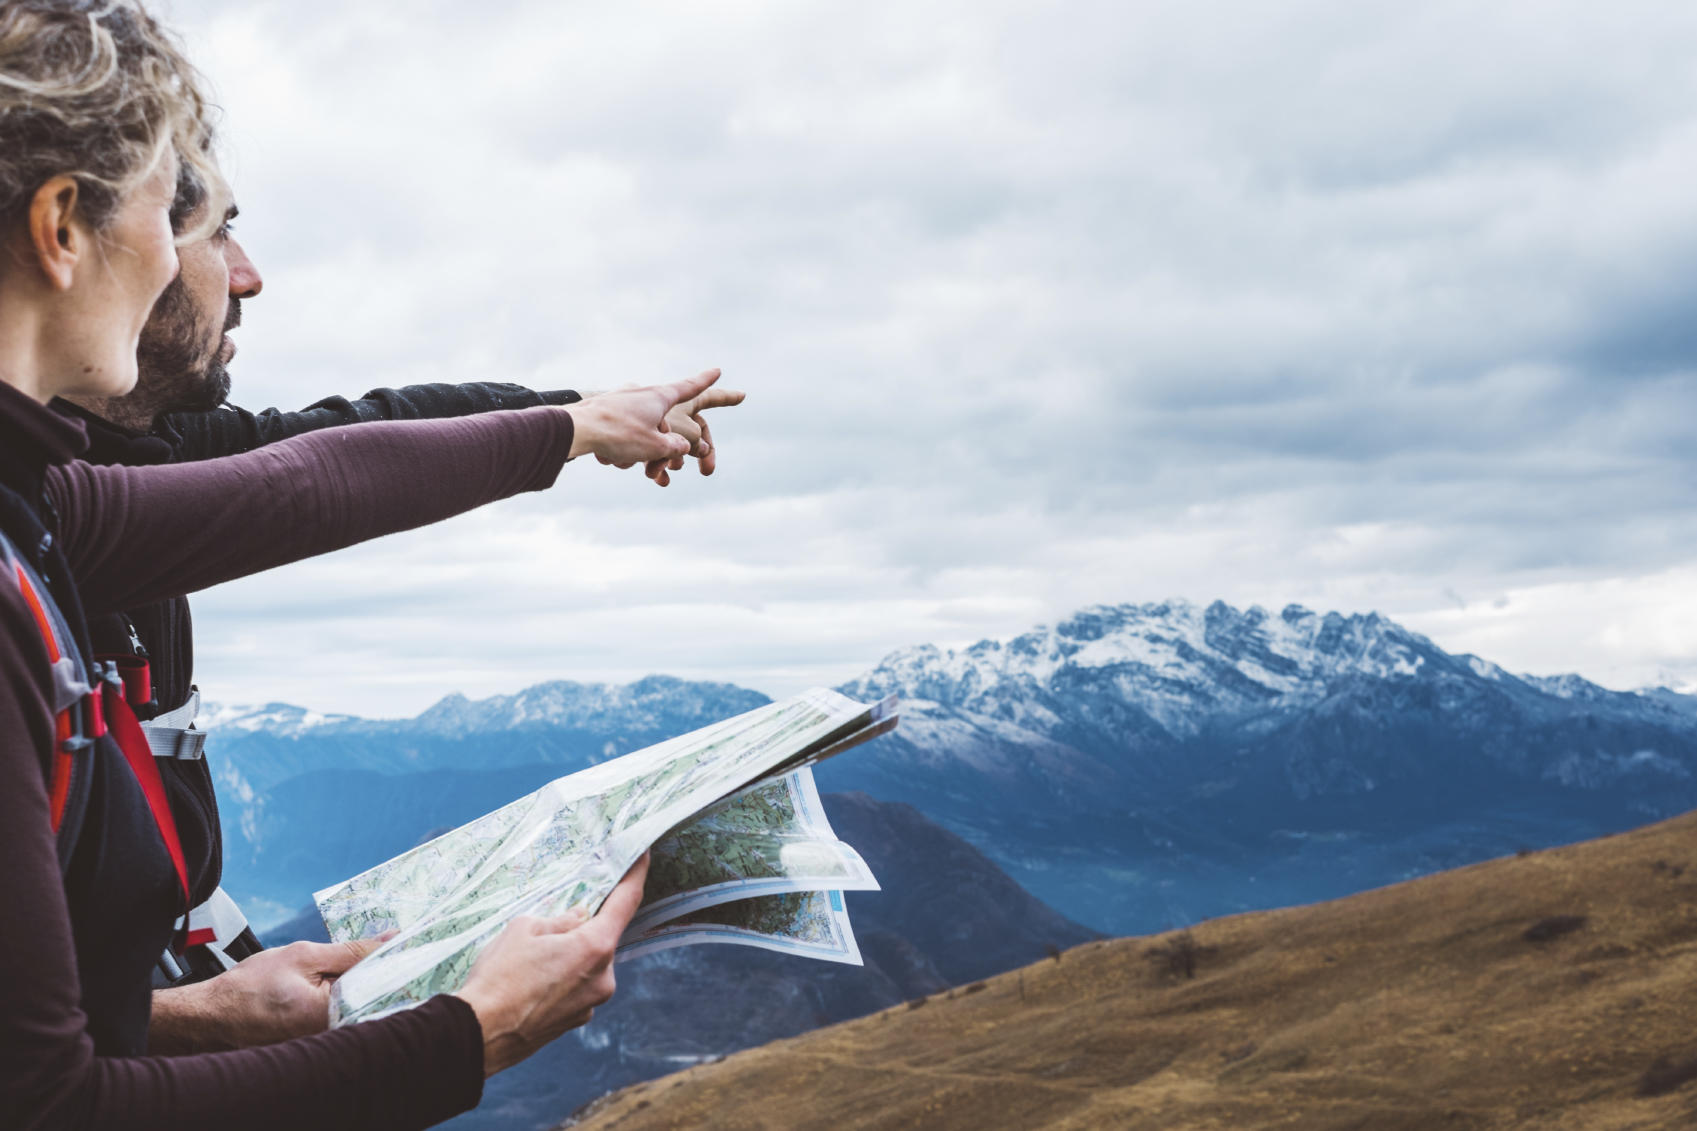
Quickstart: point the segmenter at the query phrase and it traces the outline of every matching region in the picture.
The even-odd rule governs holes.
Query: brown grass
[[[1548,1131],[1697,1127],[1697,870],[1697,814],[1574,847],[1496,860],[1330,903],[1211,921],[1181,934],[1093,943],[986,982],[982,991],[951,994],[773,1044],[623,1091],[595,1104],[578,1126],[599,1131],[674,1128],[778,1129],[821,1128],[1111,1128],[1144,1131],[1285,1128],[1307,1131],[1533,1128]]]

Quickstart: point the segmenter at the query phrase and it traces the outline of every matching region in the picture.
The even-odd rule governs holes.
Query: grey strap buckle
[[[175,728],[144,725],[142,729],[154,757],[189,761],[202,759],[206,733],[192,728]]]
[[[188,701],[178,708],[143,724],[142,728],[154,757],[183,760],[198,760],[202,758],[206,732],[194,729],[194,723],[200,704],[200,693],[194,689]]]

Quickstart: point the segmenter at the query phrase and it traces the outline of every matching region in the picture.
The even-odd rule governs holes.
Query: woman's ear
[[[28,228],[31,244],[37,263],[53,288],[69,291],[73,281],[74,270],[88,240],[88,234],[77,215],[80,188],[73,176],[59,175],[45,182],[37,191],[31,201]]]

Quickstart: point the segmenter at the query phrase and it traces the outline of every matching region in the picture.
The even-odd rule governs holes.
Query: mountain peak
[[[1032,701],[1095,681],[1113,685],[1120,698],[1131,698],[1170,732],[1188,731],[1201,713],[1250,710],[1277,700],[1317,700],[1338,678],[1352,675],[1383,679],[1414,677],[1433,662],[1448,658],[1429,641],[1379,614],[1315,613],[1299,605],[1287,605],[1276,618],[1260,605],[1241,610],[1219,599],[1205,606],[1180,598],[1155,603],[1088,606],[1056,623],[1003,640],[982,640],[959,651],[925,645],[898,650],[844,690],[861,699],[889,693],[1016,721]]]

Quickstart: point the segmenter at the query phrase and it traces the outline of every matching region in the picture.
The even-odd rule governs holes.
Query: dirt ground
[[[1181,933],[1087,944],[1025,969],[624,1090],[593,1105],[573,1126],[597,1131],[662,1129],[941,1128],[1290,1129],[1400,1131],[1501,1128],[1588,1131],[1697,1127],[1697,813],[1616,837],[1488,862],[1324,904],[1213,920]]]

